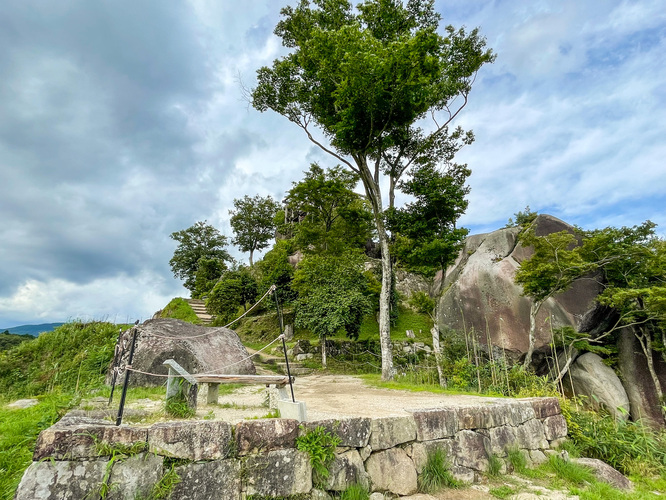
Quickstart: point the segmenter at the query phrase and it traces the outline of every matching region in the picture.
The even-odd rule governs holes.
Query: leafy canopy
[[[233,201],[235,210],[230,210],[230,223],[235,234],[232,243],[244,252],[249,252],[250,265],[253,265],[253,254],[255,250],[261,250],[268,247],[270,241],[275,235],[275,226],[274,217],[279,207],[276,201],[269,196],[263,197],[257,195],[253,197],[246,195],[244,197]]]
[[[170,237],[179,243],[169,264],[175,277],[185,280],[184,287],[194,293],[196,289],[196,276],[200,259],[213,259],[218,261],[226,268],[223,262],[232,260],[225,248],[227,244],[227,238],[216,229],[205,221],[199,221],[189,228],[172,233]]]

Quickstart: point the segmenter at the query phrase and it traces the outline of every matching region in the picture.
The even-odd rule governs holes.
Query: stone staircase
[[[199,319],[202,325],[207,326],[211,324],[213,316],[208,313],[205,305],[205,301],[201,299],[188,299],[189,304]]]

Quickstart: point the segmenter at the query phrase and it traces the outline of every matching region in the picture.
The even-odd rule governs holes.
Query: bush
[[[328,467],[335,458],[335,449],[340,442],[340,438],[336,435],[329,433],[323,427],[319,426],[307,432],[305,435],[297,437],[296,443],[298,450],[307,452],[310,457],[310,461],[313,471],[313,482],[318,485],[325,481],[329,475]]]

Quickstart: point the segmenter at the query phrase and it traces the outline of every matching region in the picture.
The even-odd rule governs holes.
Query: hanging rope
[[[199,338],[217,333],[214,329],[209,331],[201,334],[190,336],[177,336],[179,337],[166,336],[148,332],[141,332],[143,335],[167,340],[186,340]],[[269,294],[275,290],[275,285],[272,285],[268,290],[256,303],[240,316],[235,319],[226,325],[221,328],[227,328],[234,323],[238,321],[248,314],[264,300]]]
[[[206,374],[212,374],[224,370],[228,368],[239,364],[258,355],[278,341],[282,339],[282,334],[268,344],[263,347],[259,350],[254,353],[243,358],[238,361],[210,371],[207,371]],[[132,366],[126,366],[126,370],[145,375],[165,378],[174,377],[180,377],[180,375],[174,375],[160,374],[142,371],[131,367]]]

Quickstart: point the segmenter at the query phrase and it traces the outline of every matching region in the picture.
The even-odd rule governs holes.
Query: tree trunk
[[[250,251],[249,258],[249,262],[251,268],[253,265],[253,249],[251,249]]]
[[[527,353],[523,364],[523,368],[528,368],[531,364],[535,345],[536,329],[536,318],[539,311],[544,301],[533,300],[530,309],[530,320],[529,341],[529,345]]]
[[[380,188],[369,168],[365,157],[360,156],[355,158],[368,199],[371,204],[381,250],[382,274],[382,283],[379,301],[379,331],[382,361],[382,380],[392,380],[394,375],[393,360],[390,335],[390,299],[392,275],[388,235],[384,226],[381,193]]]
[[[389,177],[389,208],[394,208],[395,206],[395,186],[396,182],[393,176],[391,174]]]
[[[642,327],[634,327],[634,333],[640,344],[646,359],[648,369],[654,385],[659,405],[661,406],[662,417],[666,420],[666,414],[664,395],[659,378],[655,370],[653,356],[652,341],[649,332],[645,332]]]
[[[323,368],[327,368],[327,356],[326,337],[322,335],[321,340],[321,346],[322,362],[322,366]]]
[[[431,330],[432,339],[433,343],[433,348],[438,374],[439,385],[442,387],[447,387],[446,379],[445,381],[442,370],[442,359],[439,339],[440,333],[435,317],[434,321],[434,325]]]

